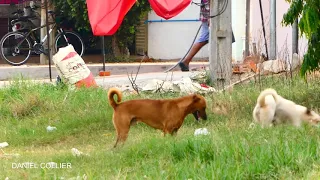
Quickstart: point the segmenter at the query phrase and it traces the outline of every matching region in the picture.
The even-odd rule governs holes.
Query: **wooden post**
[[[210,7],[210,12],[211,16],[219,14],[219,15],[215,17],[210,19],[210,27],[209,44],[210,52],[209,56],[210,66],[210,72],[212,81],[216,84],[218,90],[223,88],[231,83],[232,67],[232,37],[231,14],[231,0],[211,0]],[[225,11],[220,15],[221,11],[223,11],[223,7],[224,3],[227,3]]]
[[[46,15],[46,10],[45,8],[41,8],[41,24],[40,22],[41,26],[42,26],[46,24],[46,19],[47,13]],[[48,64],[49,61],[47,56],[44,54],[40,54],[40,64],[43,65]],[[40,34],[40,39],[43,39],[46,35],[47,34],[46,27],[42,28],[41,27]],[[45,6],[46,0],[41,0],[41,4]]]
[[[246,37],[245,42],[245,55],[244,59],[245,58],[250,55],[249,45],[250,43],[250,0],[246,0],[246,30],[245,34],[246,32],[245,37],[246,35],[245,39]]]
[[[45,25],[46,23],[47,14],[46,12],[46,8],[50,9],[48,10],[54,9],[52,3],[48,3],[50,1],[48,0],[41,0],[42,7],[43,6],[47,7],[45,8],[41,7],[41,26]],[[51,58],[53,56],[52,52],[56,51],[55,50],[53,45],[54,45],[55,34],[55,30],[53,30],[50,35],[50,47],[51,51],[49,51]],[[40,64],[42,65],[49,64],[49,58],[48,56],[44,54],[40,54]],[[47,35],[47,31],[46,27],[42,28],[41,27],[40,34],[40,40],[41,40]],[[43,45],[44,45],[45,49],[47,49],[49,50],[48,41],[48,37],[47,39]],[[50,22],[53,21],[49,15],[48,18],[49,20],[50,18]],[[50,26],[46,26],[48,27],[52,26],[51,24]],[[48,4],[51,4],[49,7]],[[47,5],[46,3],[47,2]]]

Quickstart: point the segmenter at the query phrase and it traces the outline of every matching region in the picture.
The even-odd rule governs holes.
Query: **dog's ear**
[[[306,113],[307,115],[311,115],[311,109],[307,108]]]
[[[193,97],[193,102],[197,102],[201,100],[200,99],[197,94],[194,94]]]

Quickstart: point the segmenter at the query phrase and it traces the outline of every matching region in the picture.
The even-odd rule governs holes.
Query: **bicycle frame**
[[[32,55],[38,55],[43,54],[47,56],[51,54],[50,49],[51,45],[53,45],[52,49],[52,53],[57,52],[61,48],[69,45],[74,42],[77,46],[76,45],[76,50],[81,56],[85,49],[85,47],[82,39],[77,33],[72,31],[64,30],[59,18],[55,19],[54,12],[50,11],[47,15],[51,15],[53,20],[51,20],[44,25],[39,26],[35,26],[35,24],[31,24],[33,16],[25,16],[24,18],[20,18],[11,21],[13,32],[9,32],[5,34],[5,36],[1,38],[0,46],[0,57],[2,58],[10,64],[16,66],[21,65],[27,62],[28,58]],[[50,39],[49,35],[52,35],[56,33],[56,37],[52,39],[52,44],[47,45],[46,41]],[[40,31],[43,32],[44,27],[47,27],[47,33],[42,33],[43,37],[39,37]],[[55,32],[52,33],[53,29]]]
[[[31,29],[25,36],[23,40],[18,43],[17,46],[18,48],[21,45],[24,40],[26,40],[31,34],[32,41],[34,39],[33,45],[38,42],[34,40],[37,38],[35,38],[33,32],[39,29],[41,29],[47,26],[48,25],[42,25],[42,26],[35,28]],[[49,30],[49,35],[50,35],[52,31],[56,26],[57,28],[57,24],[54,22],[49,22],[49,25],[53,24],[53,25]],[[67,43],[68,43],[68,41],[66,37],[62,28],[57,29],[58,33],[63,33],[63,37],[64,37]],[[47,39],[47,33],[41,41],[41,44],[43,44]],[[33,50],[31,49],[25,48],[25,50]]]
[[[52,30],[56,27],[56,23],[50,23],[53,24],[54,24],[52,28],[49,29],[49,36],[51,34]],[[41,45],[42,44],[45,42],[47,38],[47,33],[41,41]],[[46,26],[47,25],[42,25],[44,26],[40,26],[40,29]],[[38,29],[33,30],[35,31]],[[49,25],[50,25],[51,24],[49,24]]]

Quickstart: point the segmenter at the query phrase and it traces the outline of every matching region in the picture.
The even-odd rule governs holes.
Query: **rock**
[[[262,72],[263,74],[274,73],[278,73],[286,71],[286,63],[284,61],[280,60],[269,60],[264,62],[263,62],[261,66]]]

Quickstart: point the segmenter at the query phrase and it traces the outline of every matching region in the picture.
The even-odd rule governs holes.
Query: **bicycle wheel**
[[[76,33],[71,31],[64,31],[65,37],[64,37],[63,33],[59,33],[56,37],[55,42],[55,51],[58,52],[59,48],[67,46],[69,44],[71,44],[74,48],[77,53],[81,56],[83,55],[85,47],[83,41],[80,36]]]
[[[3,60],[4,59],[8,63],[14,66],[18,66],[23,64],[27,61],[30,56],[32,48],[29,40],[23,33],[17,32],[12,32],[8,33],[4,36],[3,37],[0,42],[0,54]]]

